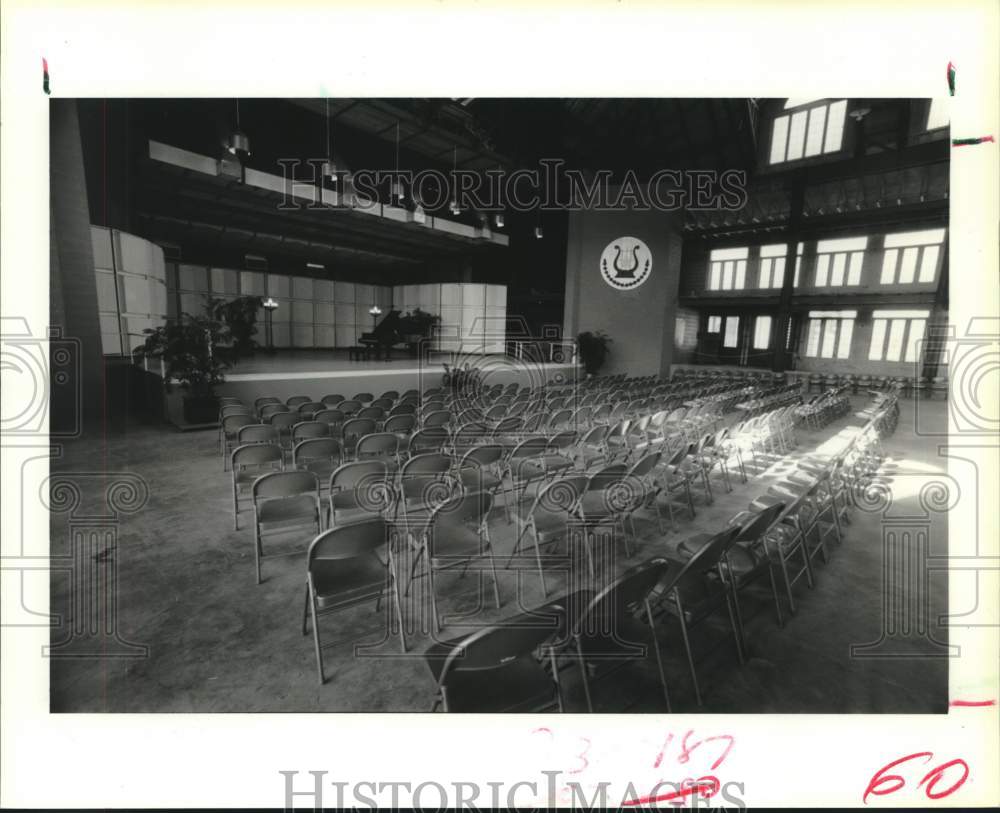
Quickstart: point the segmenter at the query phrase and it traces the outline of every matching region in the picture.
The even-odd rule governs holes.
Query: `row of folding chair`
[[[835,389],[826,391],[818,395],[813,396],[804,403],[796,408],[795,413],[798,419],[810,429],[817,430],[827,425],[832,421],[844,416],[851,411],[851,402],[847,392],[848,387],[844,384]]]

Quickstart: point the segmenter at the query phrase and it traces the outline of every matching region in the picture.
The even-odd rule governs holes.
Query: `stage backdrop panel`
[[[405,313],[418,308],[441,317],[434,347],[442,351],[476,354],[485,353],[503,353],[506,329],[506,286],[471,283],[440,283],[430,284],[395,286],[393,290],[393,307]]]

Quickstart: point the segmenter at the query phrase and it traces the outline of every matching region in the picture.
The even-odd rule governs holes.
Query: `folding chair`
[[[240,414],[234,414],[222,418],[220,425],[220,440],[225,472],[227,469],[230,455],[234,444],[237,439],[239,430],[244,427],[256,424],[256,419],[248,412]]]
[[[342,463],[342,451],[340,441],[336,439],[327,437],[304,439],[294,445],[292,453],[292,464],[295,469],[310,471],[317,475],[320,480],[321,488],[327,485],[332,474]]]
[[[367,418],[350,418],[343,423],[342,430],[342,442],[346,457],[354,457],[355,446],[360,438],[376,431],[376,423],[373,419]]]
[[[458,481],[466,491],[485,491],[491,494],[495,500],[497,493],[503,489],[502,469],[504,458],[504,448],[496,444],[485,444],[470,449],[464,453],[458,463],[457,472]]]
[[[390,474],[397,470],[399,465],[399,438],[391,432],[376,432],[362,437],[358,440],[355,449],[355,460],[361,460],[375,458],[384,460]]]
[[[436,696],[431,711],[480,713],[493,712],[541,712],[554,706],[562,713],[563,705],[553,649],[548,647],[550,670],[546,671],[537,653],[548,640],[560,637],[565,611],[556,604],[518,615],[451,641],[433,644],[423,656],[436,683]]]
[[[363,403],[354,399],[349,400],[343,400],[335,406],[348,417],[352,416],[363,408]]]
[[[610,526],[613,540],[616,528],[621,528],[624,546],[627,558],[631,555],[624,523],[624,514],[634,498],[627,485],[624,485],[627,469],[625,463],[617,463],[602,468],[590,476],[578,505],[577,511],[585,531],[585,541],[588,547],[596,529],[606,526]],[[596,571],[591,567],[591,578],[596,577]],[[589,560],[593,563],[593,555],[591,551]]]
[[[605,441],[610,428],[602,423],[594,426],[584,434],[577,444],[574,450],[574,457],[577,467],[583,470],[588,470],[595,464],[603,464],[607,462],[608,456]]]
[[[367,406],[357,412],[356,417],[360,419],[370,419],[375,421],[377,425],[381,424],[387,415],[385,409],[379,406]]]
[[[298,413],[303,416],[303,419],[308,420],[317,413],[326,409],[326,405],[321,402],[310,402],[300,404],[297,408]]]
[[[324,422],[304,420],[293,425],[291,431],[291,445],[293,446],[300,441],[313,438],[331,437],[331,431],[330,424]]]
[[[561,540],[566,542],[569,555],[571,542],[568,537],[570,529],[580,527],[577,511],[577,506],[586,487],[588,478],[583,475],[575,475],[551,481],[539,490],[528,511],[516,513],[517,533],[514,547],[506,565],[508,569],[520,551],[527,535],[533,547],[543,595],[548,594],[541,556],[541,548]],[[586,548],[589,557],[590,550]]]
[[[725,605],[727,609],[739,661],[742,665],[744,658],[741,636],[735,612],[733,592],[725,576],[726,554],[734,544],[740,531],[740,527],[730,527],[718,533],[696,551],[673,578],[665,581],[656,587],[657,600],[656,605],[657,614],[668,613],[678,619],[697,703],[701,707],[702,701],[689,635],[692,628],[705,621]]]
[[[383,425],[383,431],[395,434],[400,441],[408,441],[409,437],[416,427],[416,417],[412,414],[398,414],[389,416],[385,421]]]
[[[239,446],[255,443],[268,443],[277,444],[279,439],[277,431],[274,427],[268,424],[251,424],[241,427],[237,432],[236,445]]]
[[[457,485],[451,474],[453,459],[445,454],[432,452],[416,455],[408,459],[400,468],[397,486],[398,499],[394,516],[410,528],[412,522],[421,523],[435,506],[448,500],[453,496]]]
[[[226,418],[226,417],[238,415],[251,415],[253,414],[250,408],[240,403],[236,404],[230,404],[220,405],[219,416],[220,422]]]
[[[430,428],[446,426],[451,422],[452,416],[451,412],[447,410],[442,409],[432,411],[425,415],[421,423],[423,428]]]
[[[344,401],[345,397],[339,394],[328,394],[321,398],[322,403],[323,403],[329,407],[334,407]]]
[[[261,417],[261,410],[264,406],[271,405],[283,405],[279,398],[271,396],[263,396],[255,399],[253,409],[254,413]]]
[[[633,539],[638,543],[638,536],[635,530],[634,515],[638,510],[651,507],[655,512],[660,533],[665,533],[663,518],[657,498],[662,492],[662,486],[656,481],[654,473],[663,455],[659,450],[645,454],[626,471],[623,482],[628,491],[624,496],[628,502],[623,514],[623,519],[627,519],[632,532]]]
[[[310,403],[314,400],[307,396],[302,395],[298,396],[293,396],[287,399],[285,403],[288,408],[294,411],[296,411],[301,404]]]
[[[521,442],[508,454],[502,474],[507,484],[504,489],[505,497],[505,513],[509,523],[511,519],[509,508],[518,506],[523,498],[528,487],[539,484],[549,478],[550,474],[545,467],[544,457],[548,449],[548,439],[544,437],[530,437]]]
[[[234,530],[239,530],[239,499],[240,493],[251,486],[254,481],[263,474],[282,470],[284,466],[282,449],[277,444],[252,444],[235,448],[231,455],[232,493]]]
[[[414,558],[406,591],[408,596],[419,562],[424,562],[424,573],[429,579],[429,589],[434,633],[440,633],[442,624],[437,605],[435,574],[463,565],[462,576],[473,562],[486,560],[491,570],[495,605],[498,610],[501,606],[497,572],[486,519],[492,507],[492,496],[482,491],[458,494],[434,506],[417,540],[417,552]]]
[[[442,453],[449,445],[451,437],[447,427],[434,427],[432,428],[419,430],[411,435],[407,448],[407,454],[411,457],[430,452]]]
[[[269,422],[270,417],[275,414],[282,413],[292,413],[293,411],[283,404],[284,403],[266,403],[261,406],[259,412],[259,417],[262,422]]]
[[[374,395],[368,392],[364,392],[353,396],[352,400],[365,404],[372,402],[374,399]]]
[[[592,683],[606,678],[625,665],[647,656],[650,648],[654,655],[667,712],[671,711],[670,699],[650,600],[659,584],[665,579],[670,567],[666,559],[656,558],[631,568],[587,601],[588,594],[583,592],[583,610],[568,608],[568,635],[559,650],[573,659],[579,669],[584,689],[588,712],[593,712]]]
[[[392,555],[393,544],[389,537],[392,532],[380,516],[352,524],[333,528],[319,534],[310,544],[307,556],[307,576],[302,629],[303,636],[308,634],[309,617],[312,621],[313,637],[320,686],[325,682],[319,619],[323,616],[375,600],[375,612],[380,609],[382,599],[386,598],[394,604],[402,651],[407,652],[400,600]],[[388,553],[384,562],[378,555],[378,551],[384,547]]]
[[[315,536],[322,530],[318,479],[315,473],[307,471],[282,471],[266,474],[256,479],[251,488],[255,519],[254,528],[254,539],[256,574],[256,583],[260,585],[263,556],[263,539],[265,532],[272,529],[277,533],[286,533],[297,529],[308,528]]]
[[[328,408],[319,411],[313,414],[312,420],[329,424],[330,428],[330,434],[337,437],[341,432],[342,425],[347,418],[340,410],[332,408]]]
[[[391,512],[396,500],[385,461],[376,459],[344,463],[334,470],[329,479],[327,516],[329,525],[334,526],[367,518],[373,515],[383,515]]]

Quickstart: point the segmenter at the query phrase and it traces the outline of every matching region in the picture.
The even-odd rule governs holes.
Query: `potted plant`
[[[209,318],[224,325],[228,335],[223,336],[222,341],[229,343],[231,361],[235,364],[241,357],[252,355],[257,345],[253,338],[257,331],[256,324],[258,314],[263,302],[262,296],[244,296],[231,300],[209,298],[206,308]],[[217,351],[220,345],[216,345]]]
[[[581,360],[588,376],[596,375],[599,370],[603,365],[610,351],[611,338],[601,331],[587,331],[579,334],[577,338],[578,349]]]
[[[430,336],[434,325],[440,321],[440,317],[424,311],[418,307],[411,312],[404,314],[400,319],[399,331],[408,343],[417,343],[422,339]]]
[[[224,331],[218,322],[206,316],[193,316],[186,314],[155,329],[145,329],[146,339],[143,346],[137,350],[139,354],[162,360],[164,368],[164,387],[169,393],[176,384],[184,391],[183,402],[184,422],[191,424],[215,423],[218,417],[218,400],[214,394],[214,388],[225,380],[223,372],[226,366],[215,351],[215,344],[223,339]]]

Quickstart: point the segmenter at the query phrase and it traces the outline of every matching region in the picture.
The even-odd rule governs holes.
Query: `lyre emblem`
[[[631,279],[635,277],[635,273],[639,265],[639,260],[637,254],[639,248],[639,244],[633,244],[631,248],[627,247],[623,250],[619,245],[615,245],[615,257],[612,263],[616,273],[616,278],[621,279],[626,278]]]

